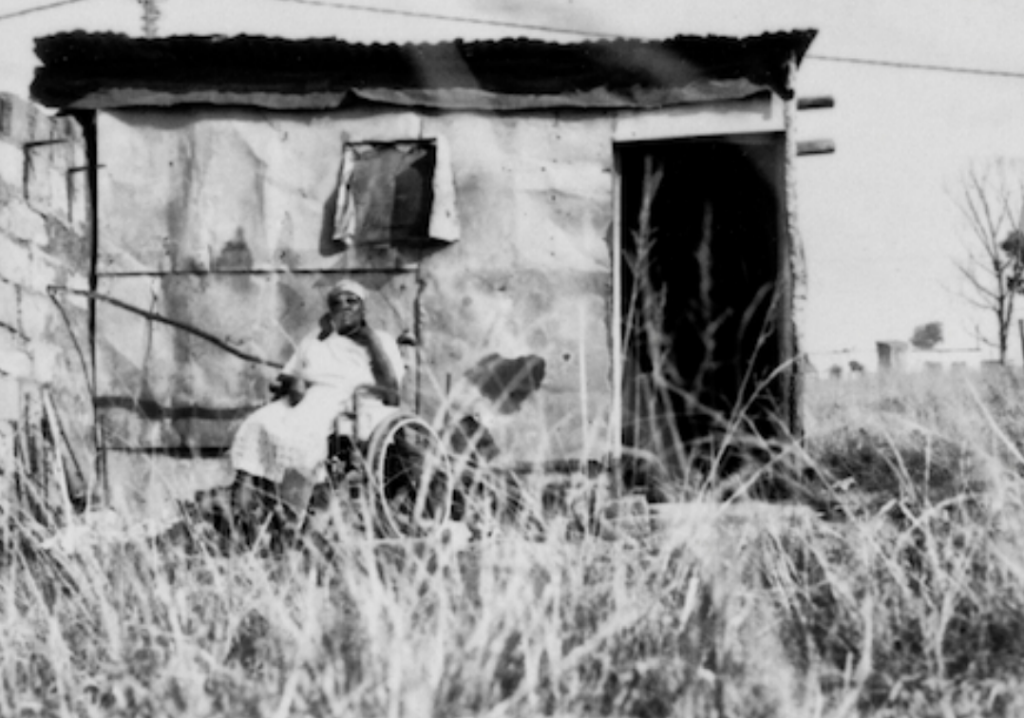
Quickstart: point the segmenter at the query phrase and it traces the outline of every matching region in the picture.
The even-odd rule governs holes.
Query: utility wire
[[[381,7],[345,2],[330,2],[326,0],[276,0],[282,2],[334,9],[467,24],[518,29],[587,37],[634,39],[652,39],[625,36],[621,34],[565,28],[560,28],[537,24],[515,22]],[[808,53],[805,58],[812,60],[889,68],[981,76],[1024,79],[1024,71],[1009,71],[936,64],[893,61]],[[59,0],[48,4],[0,15],[0,21],[6,20],[55,8],[88,1],[84,0]]]
[[[396,16],[444,21],[468,24],[529,30],[589,37],[620,38],[625,37],[620,34],[581,30],[568,28],[563,29],[543,25],[460,16],[380,7],[343,2],[330,2],[326,0],[277,0],[281,2],[288,2],[297,4]]]
[[[571,28],[558,28],[545,25],[486,19],[373,6],[344,2],[331,2],[327,0],[276,0],[282,2],[360,12],[497,27],[511,28],[577,36],[622,39],[649,40],[654,38],[631,37],[622,34],[582,30]],[[1007,71],[947,65],[880,60],[876,59],[848,57],[807,53],[806,59],[830,62],[856,64],[891,68],[1010,78],[1024,78],[1024,71]]]
[[[1024,78],[1024,72],[1018,71],[1008,71],[947,65],[880,60],[876,59],[845,57],[810,53],[805,56],[809,59],[831,62],[855,64],[892,68],[930,71],[960,74],[1015,78]]]
[[[5,14],[0,15],[0,21],[11,19],[63,6],[90,1],[88,0],[60,0],[44,5],[31,7]]]

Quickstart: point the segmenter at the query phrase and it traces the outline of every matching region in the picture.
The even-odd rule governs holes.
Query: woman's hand
[[[308,385],[305,379],[299,377],[295,377],[288,388],[288,398],[290,405],[295,406],[302,400],[306,392]]]
[[[273,380],[269,386],[270,395],[273,400],[279,399],[288,395],[291,386],[295,379],[293,375],[281,373]]]
[[[360,325],[350,330],[350,331],[344,335],[373,352],[373,346],[376,342],[376,336],[371,328],[364,322]]]
[[[318,340],[323,341],[336,331],[336,329],[330,314],[329,312],[321,316],[319,320],[319,329]]]

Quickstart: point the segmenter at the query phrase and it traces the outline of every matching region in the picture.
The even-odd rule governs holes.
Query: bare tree
[[[1005,365],[1009,348],[1016,295],[1024,289],[1024,236],[1019,225],[1024,217],[1024,175],[1012,165],[1004,161],[997,161],[982,165],[974,165],[966,171],[957,190],[956,202],[968,225],[967,254],[956,263],[967,284],[969,299],[976,306],[990,313],[997,328],[996,340],[986,339],[987,343],[997,348],[1000,363]]]

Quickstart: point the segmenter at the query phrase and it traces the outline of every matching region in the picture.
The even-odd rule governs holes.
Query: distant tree
[[[922,349],[931,349],[944,340],[942,322],[929,322],[918,326],[914,330],[910,342],[915,348]]]
[[[967,284],[969,301],[990,314],[997,330],[995,340],[983,339],[997,348],[999,364],[1005,364],[1009,348],[1016,295],[1024,289],[1024,233],[1019,225],[1024,207],[1024,174],[1005,160],[970,167],[962,178],[955,200],[968,225],[967,255],[956,263]]]

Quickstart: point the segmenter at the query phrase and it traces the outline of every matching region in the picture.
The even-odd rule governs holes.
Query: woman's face
[[[330,316],[336,330],[343,333],[359,326],[363,323],[364,315],[364,308],[363,301],[355,294],[348,292],[342,292],[328,297],[328,308]]]

